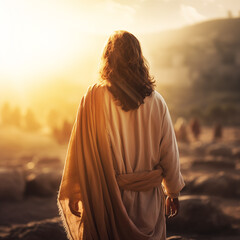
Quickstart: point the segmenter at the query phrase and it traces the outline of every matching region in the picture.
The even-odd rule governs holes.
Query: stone
[[[216,196],[220,196],[226,198],[239,198],[240,196],[240,191],[239,187],[240,183],[240,177],[237,175],[223,172],[219,172],[219,173],[212,175],[203,175],[196,178],[191,181],[187,182],[184,192],[189,194],[203,194],[211,196],[211,195]]]
[[[43,169],[42,171],[36,172],[36,171],[27,176],[25,194],[28,195],[33,195],[41,197],[48,197],[56,195],[60,184],[62,172],[57,170],[55,171],[48,169]]]
[[[0,200],[19,200],[23,199],[24,192],[25,186],[25,182],[23,174],[21,170],[8,168],[0,168]]]
[[[207,150],[207,154],[215,156],[221,156],[228,157],[232,157],[232,149],[230,147],[223,145],[218,144],[214,144],[214,145],[209,146]]]
[[[191,146],[193,154],[197,156],[204,156],[205,153],[207,148],[209,145],[208,143],[196,142],[194,143],[192,143]]]
[[[192,161],[192,165],[191,167],[199,169],[219,169],[219,170],[226,169],[235,169],[236,165],[235,161],[231,161],[233,160],[225,157],[220,156],[216,157],[209,156],[209,157],[194,159],[196,160]]]
[[[61,221],[60,218],[56,217],[56,218],[35,222],[31,222],[27,224],[25,224],[17,225],[8,229],[8,231],[5,230],[4,237],[0,238],[0,239],[11,240],[51,240],[55,239],[60,240],[66,240],[68,239],[64,229]]]
[[[176,234],[186,233],[203,234],[212,234],[228,232],[232,230],[231,224],[229,220],[229,217],[225,215],[209,197],[205,196],[192,196],[182,196],[179,198],[180,202],[180,210],[178,215],[173,218],[167,219],[167,231],[173,232]]]

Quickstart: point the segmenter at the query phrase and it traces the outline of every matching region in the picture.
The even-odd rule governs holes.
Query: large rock
[[[223,145],[219,144],[215,144],[208,147],[208,148],[206,152],[207,152],[207,154],[215,156],[232,157],[232,149],[228,146]]]
[[[219,157],[210,156],[206,156],[208,157],[202,158],[193,159],[191,168],[192,167],[195,169],[216,169],[220,170],[231,169],[235,169],[236,167],[236,162],[233,160],[227,157],[217,156]]]
[[[18,225],[8,229],[8,232],[6,229],[4,233],[2,233],[0,239],[9,240],[55,240],[53,239],[62,240],[67,240],[67,237],[61,222],[60,218],[52,218],[54,219],[50,219],[37,222],[31,222],[27,224],[23,225]]]
[[[23,195],[25,187],[25,182],[23,174],[21,170],[12,169],[4,168],[0,168],[0,200],[21,200],[23,197]]]
[[[214,234],[225,233],[231,231],[232,229],[228,216],[224,215],[222,211],[218,208],[216,203],[212,202],[210,198],[205,196],[206,197],[200,196],[180,196],[180,210],[179,215],[174,218],[167,219],[167,230],[176,234],[184,233],[207,234]]]
[[[216,196],[220,196],[226,198],[239,198],[240,196],[240,176],[233,174],[223,172],[219,172],[219,173],[212,175],[203,175],[196,178],[188,182],[187,183],[185,189],[184,187],[184,192],[190,194],[200,194]]]
[[[27,197],[20,201],[1,201],[0,204],[0,234],[1,232],[1,226],[9,226],[19,224],[26,224],[33,221],[40,221],[58,216],[59,211],[57,205],[57,201],[56,196],[46,198],[38,197],[32,196],[34,197]]]
[[[191,148],[193,153],[193,155],[197,156],[201,156],[201,157],[205,155],[207,149],[210,145],[209,143],[197,142],[191,144]]]
[[[26,182],[26,187],[25,194],[28,195],[33,195],[43,197],[47,197],[56,195],[60,184],[62,172],[57,170],[55,171],[48,169],[43,169],[42,171],[38,172],[36,171],[28,176]]]

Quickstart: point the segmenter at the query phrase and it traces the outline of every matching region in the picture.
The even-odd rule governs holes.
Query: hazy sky
[[[0,0],[0,83],[13,84],[19,88],[31,83],[37,78],[43,79],[44,77],[64,69],[69,64],[70,66],[76,57],[88,53],[91,44],[88,34],[108,34],[113,31],[119,29],[124,29],[134,33],[134,34],[158,31],[171,28],[176,28],[208,19],[227,17],[227,10],[231,10],[234,16],[238,16],[240,8],[240,0],[101,0],[17,0]]]
[[[0,10],[3,15],[2,19],[5,24],[7,19],[20,20],[20,24],[25,22],[28,16],[28,20],[32,21],[32,25],[36,24],[39,25],[40,20],[44,23],[49,22],[49,24],[60,24],[73,25],[72,27],[77,30],[101,33],[111,31],[115,29],[124,28],[137,32],[156,31],[169,28],[174,28],[188,24],[211,18],[225,17],[227,14],[227,10],[232,10],[235,16],[239,15],[240,5],[240,0],[21,0],[0,0]]]
[[[207,19],[225,17],[230,9],[236,17],[239,15],[240,5],[240,0],[117,0],[107,1],[89,0],[87,5],[83,5],[82,1],[68,1],[68,5],[76,6],[79,11],[83,10],[84,14],[88,15],[86,19],[91,25],[91,31],[110,31],[121,28],[128,29],[135,32],[148,32],[157,31],[170,28],[175,28]]]

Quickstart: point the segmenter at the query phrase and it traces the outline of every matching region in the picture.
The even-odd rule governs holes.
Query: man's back
[[[144,103],[136,110],[124,111],[121,107],[117,105],[111,93],[105,88],[106,120],[107,130],[112,151],[112,158],[116,174],[121,174],[151,171],[160,163],[161,155],[161,142],[166,129],[163,129],[166,116],[167,107],[164,100],[157,91],[153,91],[152,94],[144,99]],[[129,216],[141,231],[147,234],[153,233],[153,239],[165,239],[165,231],[164,204],[165,200],[162,188],[154,188],[148,191],[141,192],[137,192],[126,190],[121,191],[123,201]],[[170,156],[176,158],[175,161],[178,161],[178,152],[176,142],[173,141],[171,148],[176,148],[171,150],[176,152]],[[167,119],[168,123],[171,126],[171,119]],[[172,133],[168,136],[172,138]]]

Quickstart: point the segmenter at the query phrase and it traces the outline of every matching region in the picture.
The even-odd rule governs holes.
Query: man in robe
[[[111,35],[105,47],[102,58],[102,67],[100,71],[101,82],[90,87],[82,99],[78,109],[77,115],[70,138],[66,160],[58,197],[58,204],[69,239],[105,240],[109,239],[118,240],[161,240],[166,239],[166,231],[165,214],[175,216],[178,211],[178,197],[181,190],[185,185],[180,171],[179,156],[177,144],[169,110],[163,98],[154,88],[154,80],[150,77],[146,61],[143,56],[139,42],[135,36],[125,31],[118,31]]]

